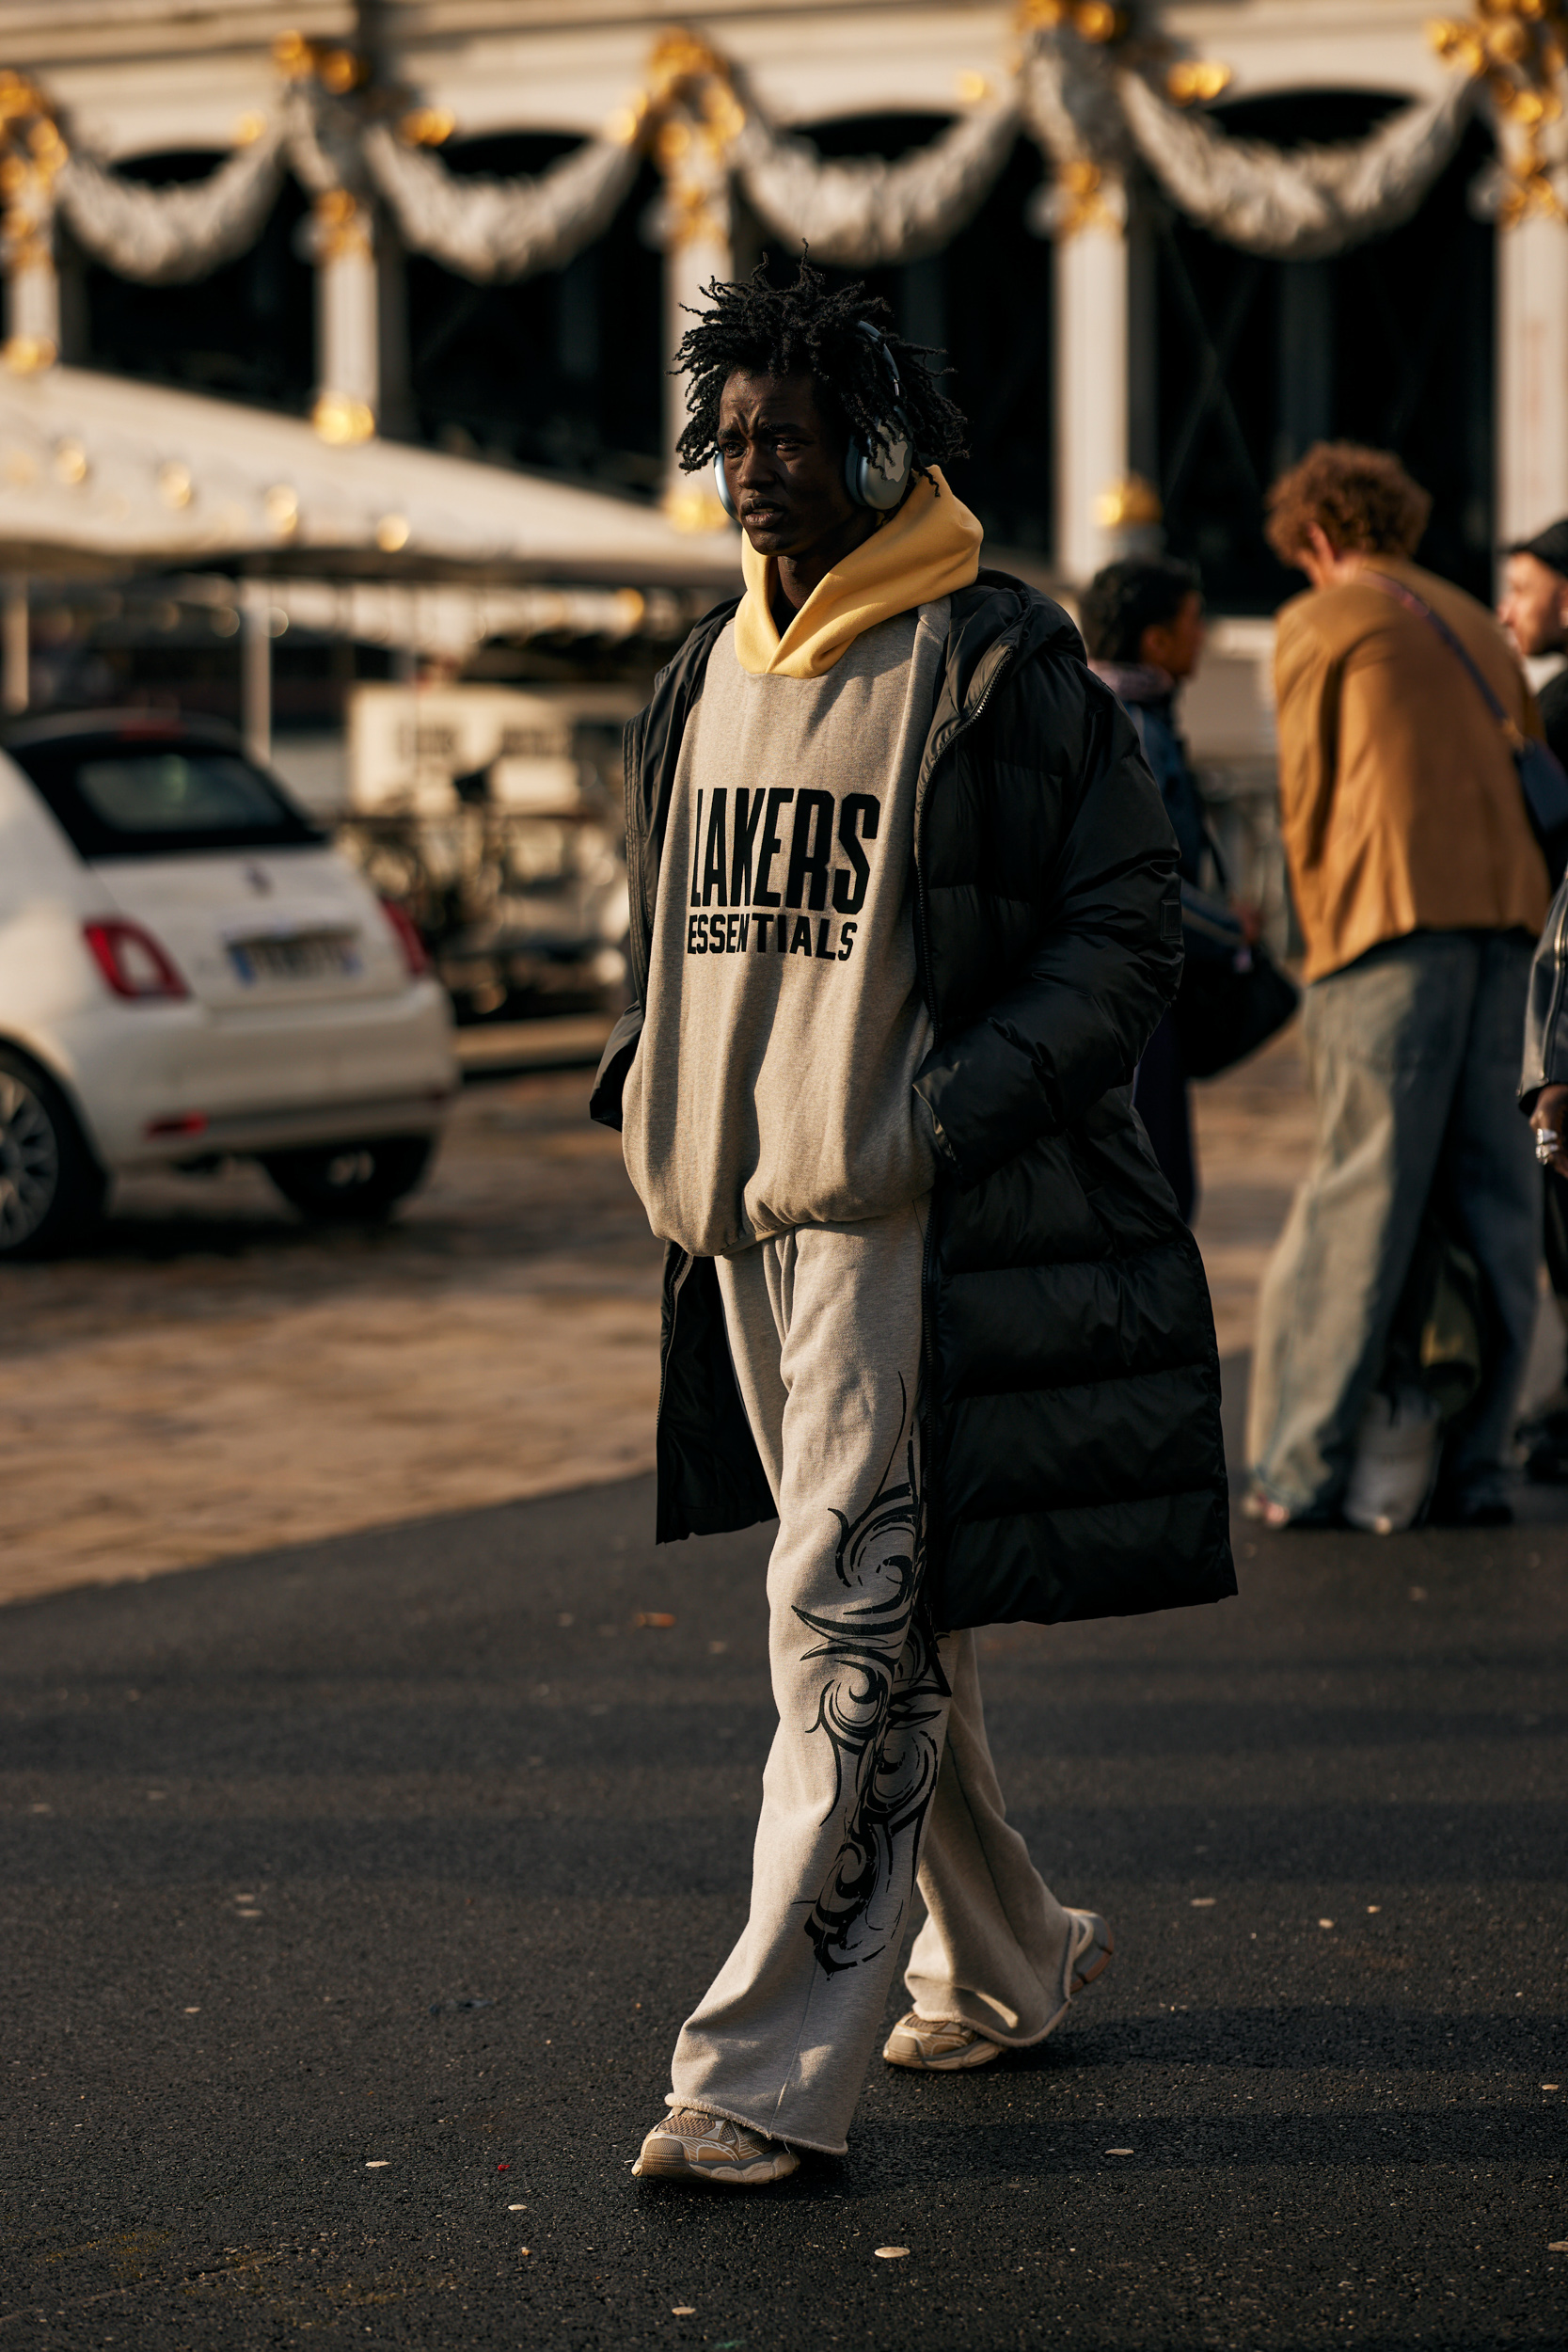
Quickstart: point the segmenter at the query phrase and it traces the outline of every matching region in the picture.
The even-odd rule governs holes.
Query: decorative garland
[[[667,183],[660,223],[666,244],[727,243],[732,183],[772,231],[832,262],[855,267],[907,261],[941,248],[976,214],[1023,132],[1051,163],[1052,182],[1032,205],[1031,225],[1057,237],[1123,223],[1127,171],[1139,159],[1181,211],[1230,244],[1276,259],[1331,255],[1407,219],[1456,150],[1472,111],[1489,114],[1502,152],[1478,199],[1503,227],[1537,214],[1568,220],[1568,141],[1562,96],[1568,58],[1565,0],[1481,0],[1481,16],[1431,25],[1429,36],[1458,74],[1440,98],[1409,105],[1358,143],[1288,151],[1229,135],[1198,111],[1227,86],[1228,69],[1132,40],[1126,14],[1104,0],[1021,0],[1018,50],[1002,95],[971,77],[971,108],[929,144],[899,161],[826,161],[807,140],[772,123],[731,66],[694,34],[667,34],[651,54],[648,85],[602,134],[535,177],[481,177],[452,173],[434,151],[456,127],[451,119],[374,80],[356,51],[288,35],[275,53],[286,85],[277,114],[204,182],[160,188],[131,181],[71,149],[43,92],[18,73],[0,73],[0,260],[13,278],[50,262],[56,215],[94,258],[140,283],[201,278],[254,243],[287,168],[312,196],[314,257],[328,262],[371,251],[379,202],[407,246],[478,281],[520,278],[564,263],[600,235],[629,191],[642,154],[653,154]],[[48,364],[54,350],[20,351],[12,342],[12,366]]]

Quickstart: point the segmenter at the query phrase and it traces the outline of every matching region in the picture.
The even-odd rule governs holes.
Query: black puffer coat
[[[1523,1060],[1519,1088],[1521,1106],[1528,1116],[1533,1111],[1540,1090],[1546,1086],[1568,1084],[1568,883],[1565,880],[1555,896],[1532,964],[1527,1010]]]
[[[916,1078],[948,1168],[933,1197],[927,1252],[925,1423],[930,1607],[938,1628],[1118,1615],[1233,1593],[1215,1339],[1202,1263],[1130,1104],[1133,1065],[1180,978],[1181,925],[1174,838],[1125,713],[1087,672],[1077,632],[1058,607],[1014,579],[988,571],[953,597],[945,666],[916,790],[916,958],[937,1040]],[[673,1248],[667,1255],[658,1449],[657,1539],[736,1528],[773,1515],[773,1504],[736,1388],[713,1264]],[[626,736],[626,802],[633,961],[640,1001],[644,993],[662,846],[686,717],[702,692],[708,652],[736,607],[726,603],[699,623]],[[609,1041],[591,1112],[618,1127],[621,1091],[642,1023],[635,1006]]]

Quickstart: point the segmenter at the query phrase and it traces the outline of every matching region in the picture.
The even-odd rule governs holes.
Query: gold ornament
[[[1173,102],[1181,106],[1211,103],[1226,89],[1233,79],[1232,69],[1219,60],[1179,60],[1166,70],[1165,89]]]
[[[351,257],[367,258],[372,249],[367,215],[354,195],[343,187],[325,191],[313,200],[312,212],[317,227],[317,253],[322,262],[333,262]]]
[[[699,477],[678,483],[667,491],[661,503],[665,517],[675,530],[688,534],[712,532],[729,528],[731,521],[709,480]]]
[[[1482,82],[1500,125],[1514,135],[1502,142],[1503,191],[1497,216],[1499,228],[1512,227],[1532,215],[1565,220],[1568,215],[1536,134],[1562,117],[1563,100],[1560,87],[1568,59],[1568,8],[1563,0],[1480,0],[1477,17],[1466,20],[1441,19],[1428,22],[1426,38],[1438,56],[1470,79]]]
[[[324,390],[318,397],[312,411],[312,424],[319,437],[331,446],[350,446],[371,439],[375,432],[375,419],[372,407],[361,399],[332,390]]]
[[[1096,526],[1107,532],[1159,525],[1163,519],[1163,505],[1157,490],[1147,479],[1132,471],[1111,484],[1095,498],[1093,511]]]

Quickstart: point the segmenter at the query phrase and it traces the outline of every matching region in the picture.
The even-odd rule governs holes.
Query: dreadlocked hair
[[[821,273],[811,268],[802,251],[796,280],[788,287],[774,287],[768,278],[766,255],[746,283],[712,281],[702,291],[712,305],[681,338],[673,373],[688,374],[687,402],[690,419],[676,446],[682,469],[690,473],[711,462],[718,441],[721,401],[725,384],[736,371],[774,375],[807,374],[815,381],[819,407],[870,449],[885,445],[892,389],[884,358],[863,326],[873,327],[896,366],[900,386],[897,404],[908,421],[918,472],[929,480],[932,465],[946,465],[966,454],[966,421],[958,407],[941,391],[930,360],[944,355],[907,342],[893,330],[890,307],[857,280],[831,293]]]

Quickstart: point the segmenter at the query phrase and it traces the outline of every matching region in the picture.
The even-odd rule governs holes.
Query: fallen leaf
[[[690,2316],[695,2315],[696,2307],[689,2306],[672,2307],[672,2315],[678,2316]]]
[[[1332,1930],[1335,1924],[1334,1920],[1330,1918],[1320,1918],[1318,1924],[1321,1930]]]
[[[387,2169],[390,2160],[367,2160],[365,2169]]]
[[[1121,2157],[1132,2157],[1135,2152],[1131,2148],[1111,2148],[1104,2152],[1107,2156]]]
[[[673,1627],[676,1621],[674,1614],[668,1613],[640,1611],[635,1614],[634,1623],[639,1628],[657,1629],[667,1629]]]
[[[907,2257],[911,2250],[908,2247],[898,2246],[885,2246],[875,2249],[876,2257],[883,2259],[895,2259]]]
[[[1196,1908],[1208,1907],[1213,1907],[1218,1899],[1214,1898],[1190,1898],[1191,1906]]]

